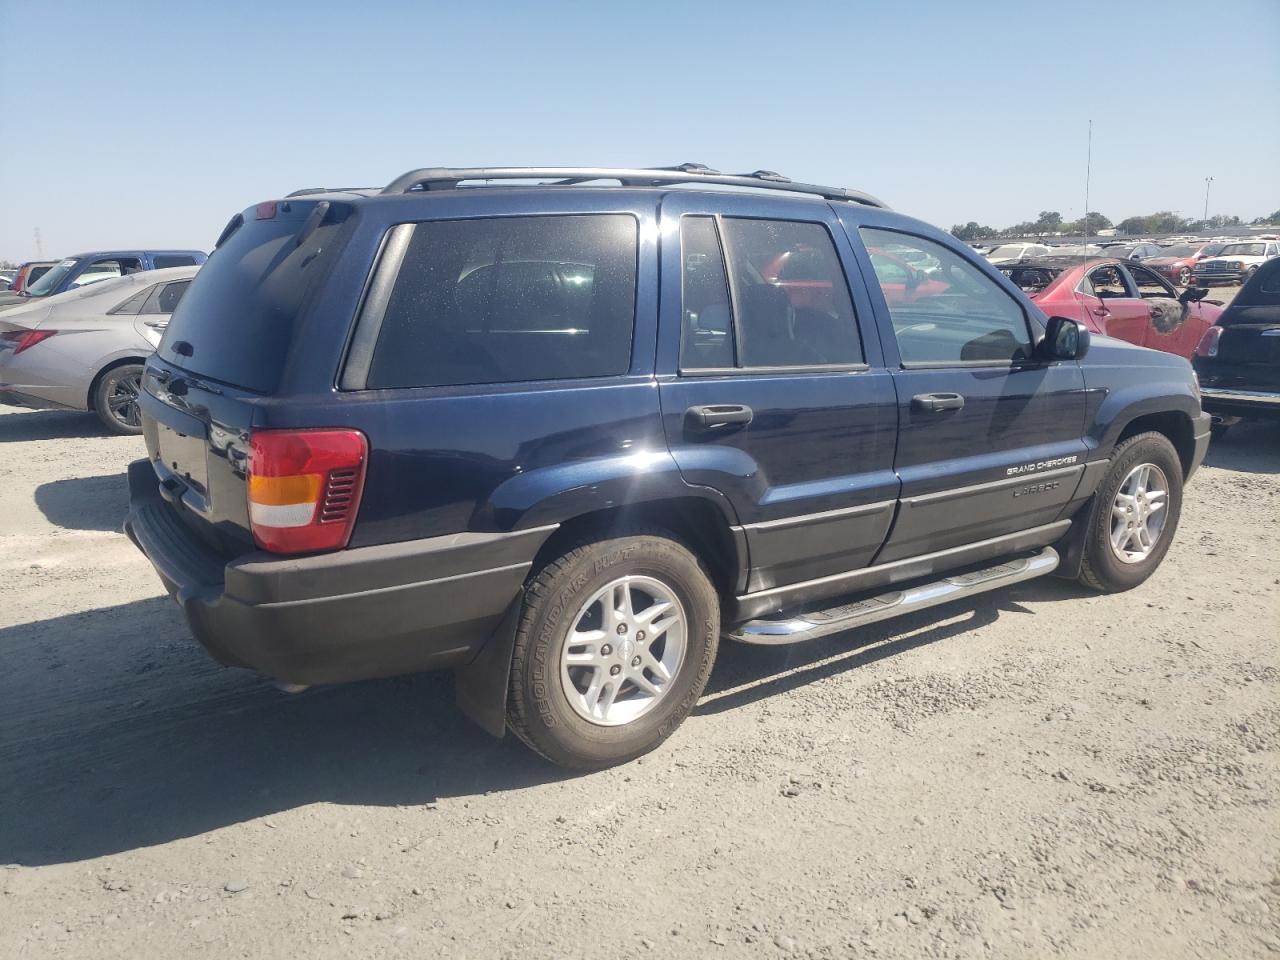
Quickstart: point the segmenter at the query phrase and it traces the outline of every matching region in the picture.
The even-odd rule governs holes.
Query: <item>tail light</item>
[[[27,349],[57,334],[58,330],[40,329],[32,329],[30,330],[17,330],[0,333],[0,341],[15,344],[14,355],[20,354]]]
[[[279,553],[299,553],[342,549],[348,543],[359,507],[367,459],[367,441],[360,431],[319,429],[315,430],[265,430],[252,433],[248,483],[248,502],[250,523],[255,542],[264,550]]]
[[[1217,358],[1219,342],[1224,328],[1215,325],[1210,327],[1204,332],[1195,352],[1197,356],[1208,358]]]

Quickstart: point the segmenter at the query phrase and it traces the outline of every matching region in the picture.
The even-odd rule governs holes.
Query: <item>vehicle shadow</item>
[[[1280,422],[1255,421],[1242,423],[1232,426],[1224,436],[1212,440],[1204,461],[1207,466],[1252,473],[1280,474]]]
[[[128,486],[125,472],[115,474],[73,478],[48,482],[37,487],[34,494],[36,504],[49,522],[65,529],[101,531],[119,531],[128,506]]]
[[[730,642],[721,643],[716,667],[703,699],[693,712],[700,715],[720,713],[916,649],[965,634],[995,622],[1002,613],[1031,614],[1021,600],[1066,600],[1089,592],[1073,582],[1046,577],[966,600],[962,600],[804,643],[784,646],[755,646]]]
[[[44,440],[49,439],[107,437],[114,437],[94,414],[59,410],[31,410],[9,407],[0,409],[4,412],[0,417],[0,443]]]
[[[317,802],[371,805],[418,805],[435,800],[529,787],[574,776],[539,759],[511,736],[495,741],[464,718],[455,706],[450,675],[430,674],[315,689],[290,697],[249,672],[219,668],[192,640],[176,608],[168,599],[155,598],[0,629],[0,770],[0,862],[32,865],[74,862],[187,837]],[[940,623],[966,607],[959,603],[798,647],[765,648],[726,643],[698,714],[719,713],[991,623],[1003,613],[1027,612],[1020,600],[1069,596],[1071,585],[1037,581],[970,602],[967,617]]]
[[[467,721],[455,707],[451,677],[437,674],[314,689],[291,697],[250,672],[220,668],[191,640],[172,602],[157,598],[0,629],[0,654],[6,662],[0,684],[0,863],[39,864],[74,862],[187,837],[316,802],[377,805],[418,805],[434,800],[524,787],[571,776],[539,759],[511,737],[496,741]]]

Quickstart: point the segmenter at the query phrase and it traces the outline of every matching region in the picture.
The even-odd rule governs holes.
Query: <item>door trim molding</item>
[[[893,507],[896,500],[886,500],[856,506],[787,517],[744,525],[737,529],[752,531],[776,530],[835,520],[843,518],[879,512]]]

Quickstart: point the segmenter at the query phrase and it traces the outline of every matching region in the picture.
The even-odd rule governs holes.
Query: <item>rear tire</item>
[[[140,364],[126,362],[101,374],[93,392],[93,408],[100,420],[111,432],[122,435],[136,435],[142,432],[141,418],[138,400],[141,390],[141,380],[144,367]]]
[[[634,530],[577,546],[545,565],[529,584],[513,651],[507,711],[509,728],[527,745],[557,765],[581,769],[599,769],[628,761],[658,747],[688,715],[705,687],[715,659],[719,637],[719,598],[707,573],[693,553],[662,531]]]
[[[1095,494],[1095,505],[1087,522],[1080,582],[1102,592],[1118,592],[1132,589],[1146,580],[1160,564],[1171,545],[1180,517],[1183,483],[1182,466],[1175,449],[1167,437],[1156,431],[1130,437],[1116,448],[1111,467]],[[1149,546],[1140,538],[1144,529],[1150,539]]]

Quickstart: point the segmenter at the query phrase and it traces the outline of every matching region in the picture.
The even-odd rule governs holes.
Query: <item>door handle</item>
[[[710,429],[722,426],[749,424],[753,418],[753,411],[749,406],[740,404],[712,404],[691,406],[686,410],[686,422],[692,426],[702,429]]]
[[[912,398],[911,405],[913,410],[924,412],[938,412],[950,410],[959,410],[963,408],[965,403],[964,397],[956,393],[933,393],[916,395]]]
[[[1110,315],[1110,311],[1104,307],[1098,307],[1092,311],[1096,317],[1104,318]]]

